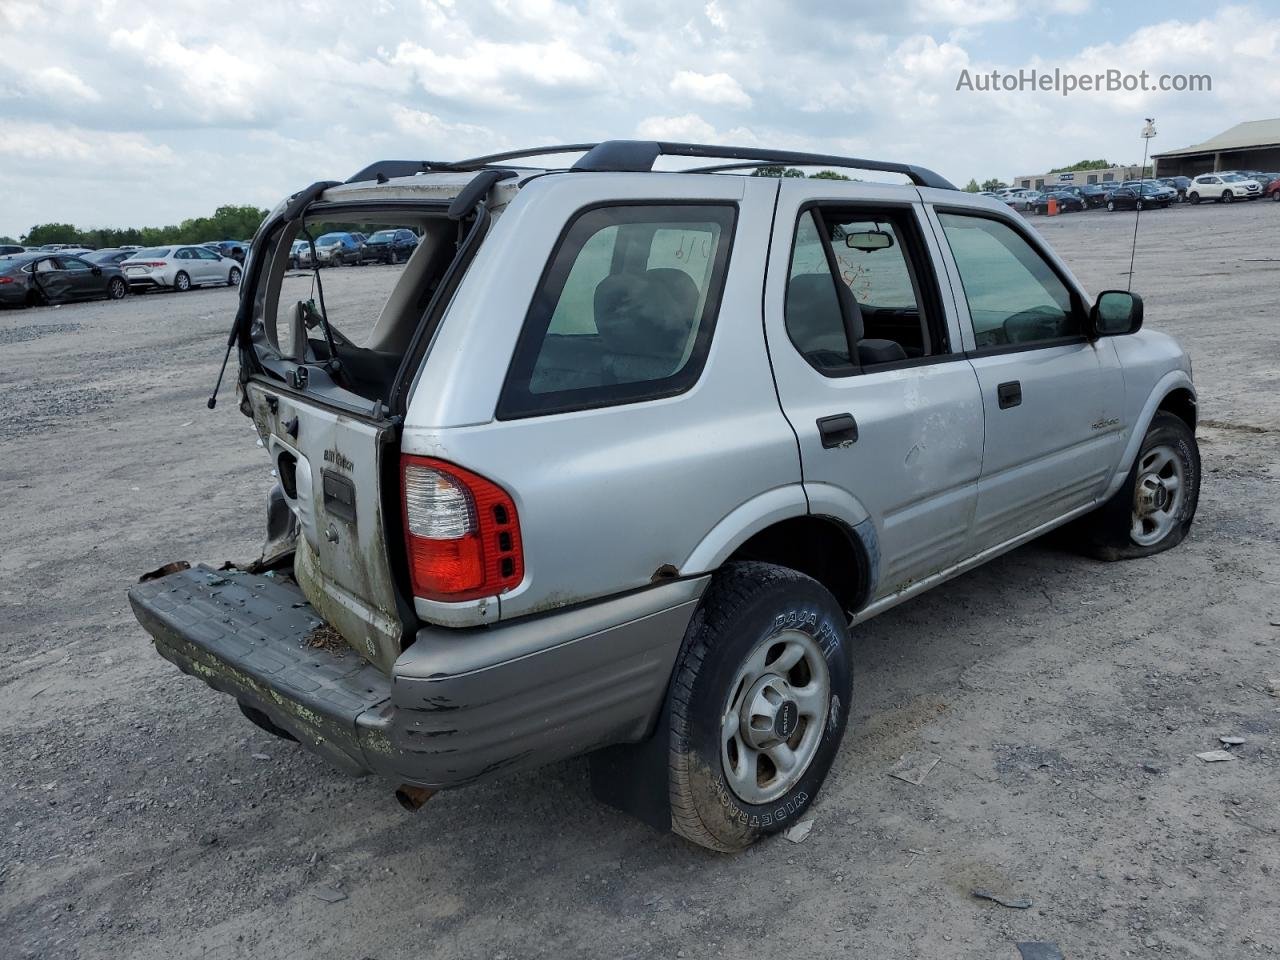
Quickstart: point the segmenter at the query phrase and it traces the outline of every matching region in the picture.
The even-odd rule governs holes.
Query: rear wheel
[[[238,267],[233,267],[229,270],[227,283],[228,285],[234,287],[240,284],[242,270]]]
[[[730,564],[714,578],[691,625],[670,700],[669,796],[673,831],[695,843],[724,853],[739,850],[794,823],[812,803],[832,764],[847,720],[851,687],[851,668],[845,615],[832,595],[814,579],[780,566],[752,562]]]
[[[175,290],[179,292],[185,292],[190,290],[191,286],[191,281],[189,275],[184,271],[179,271],[175,276],[173,285]]]
[[[123,299],[126,295],[128,291],[127,285],[122,278],[116,277],[110,280],[107,287],[107,295],[109,299],[116,300]]]
[[[1125,482],[1109,501],[1082,521],[1086,550],[1100,559],[1113,560],[1144,557],[1169,549],[1182,541],[1190,528],[1197,508],[1201,473],[1200,457],[1194,433],[1181,418],[1166,412],[1158,412],[1153,420]]]
[[[1109,212],[1113,212],[1116,210],[1116,206],[1114,202],[1109,200],[1106,205]]]
[[[1187,199],[1193,204],[1199,204],[1201,201],[1200,193],[1193,191],[1187,195]]]

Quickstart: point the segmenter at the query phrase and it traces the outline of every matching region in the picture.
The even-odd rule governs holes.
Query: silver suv
[[[924,168],[851,158],[655,142],[616,141],[503,154],[456,163],[383,161],[340,183],[318,183],[282,202],[256,235],[228,348],[239,353],[238,395],[280,479],[270,498],[264,556],[246,569],[187,568],[152,577],[131,590],[133,608],[163,657],[232,696],[262,729],[298,741],[345,771],[386,776],[412,809],[435,790],[584,753],[600,798],[715,850],[736,850],[789,824],[812,804],[835,756],[851,707],[851,627],[950,578],[1068,522],[1083,549],[1105,559],[1145,556],[1178,544],[1193,522],[1200,477],[1192,367],[1176,341],[1142,327],[1142,300],[1119,290],[1090,299],[1063,263],[1004,202],[965,194]],[[320,276],[286,276],[291,245],[313,223],[403,223],[422,237],[386,299],[365,319],[339,297],[327,308]],[[743,175],[781,164],[903,173],[909,184]],[[529,157],[581,153],[568,170],[526,166]],[[705,159],[680,173],[654,171],[659,156]]]

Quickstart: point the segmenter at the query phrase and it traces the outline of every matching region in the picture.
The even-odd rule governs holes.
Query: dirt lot
[[[1043,542],[1022,549],[856,629],[855,707],[845,742],[803,845],[776,838],[739,857],[716,856],[637,824],[593,801],[581,761],[438,796],[414,817],[395,806],[387,783],[344,779],[304,752],[256,731],[229,701],[160,660],[129,612],[124,592],[141,572],[176,558],[216,561],[257,556],[269,466],[233,401],[205,410],[234,300],[228,289],[0,314],[0,485],[5,501],[0,556],[0,958],[706,957],[1014,958],[1016,940],[1055,940],[1068,958],[1169,956],[1223,959],[1280,954],[1280,359],[1280,204],[1149,211],[1135,274],[1151,327],[1175,333],[1192,352],[1200,392],[1205,479],[1198,523],[1183,547],[1150,560],[1103,566]],[[1092,291],[1124,285],[1133,215],[1100,212],[1034,220]],[[900,753],[925,749],[943,758],[920,787],[885,775]],[[1207,765],[1192,755],[1217,747],[1220,734],[1245,737],[1233,761]],[[1031,909],[1011,909],[971,897],[974,886],[1033,900]],[[374,283],[381,266],[349,271],[348,284]]]

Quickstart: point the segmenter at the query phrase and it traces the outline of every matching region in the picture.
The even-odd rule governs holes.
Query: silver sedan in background
[[[132,257],[121,262],[120,267],[133,290],[166,289],[183,292],[197,286],[218,285],[238,286],[243,272],[241,264],[210,249],[199,245],[174,245],[148,248],[136,251]]]

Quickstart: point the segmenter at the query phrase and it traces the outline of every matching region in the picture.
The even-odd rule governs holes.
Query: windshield
[[[1226,182],[1243,182],[1246,178],[1238,174],[1222,174],[1222,180]]]
[[[162,259],[167,258],[170,254],[171,248],[159,247],[157,248],[149,248],[134,252],[132,259]]]
[[[395,230],[382,230],[376,232],[369,238],[370,242],[375,241],[392,241],[395,237]]]
[[[343,235],[335,234],[330,234],[320,237],[316,242],[317,246],[330,246],[342,242]]]

